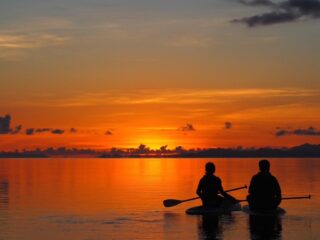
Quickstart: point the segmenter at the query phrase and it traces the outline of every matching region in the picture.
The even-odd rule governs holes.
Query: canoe
[[[233,211],[239,211],[241,210],[241,206],[240,203],[236,203],[228,206],[214,207],[210,207],[198,206],[190,208],[186,210],[186,214],[191,215],[217,215],[229,213]]]
[[[277,216],[284,215],[286,212],[283,208],[277,207],[278,208],[274,210],[262,211],[255,211],[250,209],[248,205],[246,205],[242,207],[242,211],[248,214],[258,216]]]

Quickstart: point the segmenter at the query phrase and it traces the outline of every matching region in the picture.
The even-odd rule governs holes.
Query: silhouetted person
[[[254,210],[261,211],[275,210],[281,202],[281,189],[279,184],[277,180],[270,172],[270,164],[268,160],[261,160],[259,163],[260,172],[252,177],[249,188],[249,194],[247,197],[250,209]]]
[[[232,202],[236,202],[237,200],[223,190],[222,184],[220,178],[214,175],[215,171],[215,166],[212,162],[208,162],[205,166],[205,171],[206,171],[205,175],[201,178],[196,192],[198,196],[202,199],[203,206],[220,206],[224,200],[228,200]],[[217,194],[221,194],[223,196],[221,196]]]

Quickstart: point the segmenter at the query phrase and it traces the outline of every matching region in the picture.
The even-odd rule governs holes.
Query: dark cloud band
[[[65,133],[65,130],[61,129],[57,129],[45,128],[27,128],[25,132],[26,132],[26,135],[33,135],[37,133],[43,133],[48,132],[54,134],[58,134],[60,135]]]
[[[273,2],[268,0],[252,0],[254,1],[239,0],[239,2],[246,5],[253,6],[261,5],[268,6],[272,11],[258,15],[247,17],[232,20],[232,22],[239,23],[243,23],[250,27],[263,26],[282,23],[289,22],[293,22],[305,18],[313,19],[320,18],[320,0],[289,0],[278,3]]]
[[[315,128],[311,126],[311,127],[304,129],[296,129],[292,130],[280,129],[274,134],[278,137],[281,137],[290,135],[303,136],[320,136],[320,131]]]

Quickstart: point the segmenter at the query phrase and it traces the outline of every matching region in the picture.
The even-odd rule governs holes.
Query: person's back
[[[219,206],[226,197],[229,201],[236,201],[233,197],[228,194],[224,192],[220,178],[214,175],[215,170],[215,166],[212,162],[208,162],[205,167],[206,171],[206,174],[200,179],[197,190],[198,197],[199,195],[202,200],[203,204],[203,206]],[[223,197],[218,195],[222,193]]]
[[[254,210],[272,210],[276,208],[280,204],[281,200],[281,189],[279,184],[276,178],[270,174],[269,170],[270,168],[270,163],[266,160],[261,160],[259,163],[260,172],[252,177],[249,188],[249,193],[248,200],[250,208]]]
[[[218,194],[222,187],[221,186],[221,179],[213,175],[210,175],[206,174],[201,178],[198,186],[197,193],[201,198],[203,202],[203,205],[217,205],[220,203],[220,199],[218,196]]]

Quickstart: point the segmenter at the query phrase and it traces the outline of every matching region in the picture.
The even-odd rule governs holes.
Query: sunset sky
[[[0,150],[28,149],[63,146],[85,148],[135,147],[142,143],[154,148],[167,144],[170,149],[180,145],[187,148],[200,147],[273,146],[291,146],[306,143],[320,143],[320,0],[167,0],[53,0],[49,1],[31,0],[3,0],[0,9]]]

